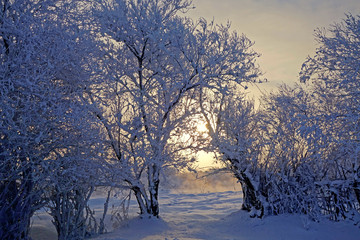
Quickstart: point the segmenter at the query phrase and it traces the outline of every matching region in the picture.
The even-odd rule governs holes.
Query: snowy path
[[[233,238],[223,238],[218,235],[218,230],[213,231],[218,220],[227,216],[233,212],[238,210],[241,205],[241,192],[228,191],[227,192],[207,193],[200,194],[164,193],[160,194],[161,215],[161,219],[132,219],[128,224],[113,232],[97,238],[96,239],[136,240],[141,239],[145,240],[166,239],[170,240],[177,239],[235,239]],[[213,238],[216,232],[217,237]]]
[[[167,199],[168,203],[163,199],[163,220],[167,222],[170,228],[170,231],[165,232],[170,239],[177,238],[184,239],[188,238],[193,239],[210,239],[210,237],[214,237],[213,229],[212,225],[223,218],[240,208],[241,204],[241,194],[238,192],[227,191],[229,192],[210,193],[204,194],[169,194]]]
[[[341,223],[324,222],[320,224],[311,222],[300,216],[286,216],[269,217],[263,220],[255,219],[251,219],[244,213],[237,211],[241,203],[241,192],[228,191],[226,192],[219,192],[199,194],[167,193],[161,193],[161,219],[137,219],[130,220],[128,224],[113,232],[97,238],[97,240],[211,240],[305,240],[360,240],[360,229],[351,224]]]

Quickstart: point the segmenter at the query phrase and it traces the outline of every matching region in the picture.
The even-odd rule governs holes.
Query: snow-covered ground
[[[266,218],[262,220],[249,218],[244,212],[239,211],[242,195],[233,179],[221,179],[216,182],[216,177],[210,181],[187,178],[182,184],[174,189],[164,189],[160,195],[161,219],[139,219],[136,215],[136,205],[133,200],[131,204],[130,219],[109,233],[93,238],[97,240],[172,240],[224,239],[233,240],[257,240],[261,239],[270,240],[348,240],[360,240],[360,228],[345,222],[336,223],[327,221],[316,223],[309,221],[306,217],[295,215],[285,215]],[[56,239],[55,231],[45,214],[41,214],[34,218],[34,227],[33,236],[34,240],[47,239]],[[91,200],[91,206],[102,209],[103,198],[98,195]]]

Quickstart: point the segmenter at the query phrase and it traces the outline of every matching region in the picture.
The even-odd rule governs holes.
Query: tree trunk
[[[87,219],[88,217],[85,213],[87,206],[88,200],[89,200],[94,188],[92,187],[88,187],[90,188],[65,190],[61,189],[55,189],[51,198],[50,214],[53,218],[53,223],[57,231],[58,235],[58,240],[77,239],[77,240],[84,239],[87,233]]]
[[[264,215],[264,208],[262,203],[260,199],[259,200],[260,194],[258,190],[257,190],[249,177],[243,172],[239,173],[236,173],[235,176],[239,181],[242,187],[243,195],[243,201],[242,210],[244,210],[250,212],[251,216],[251,217],[255,217],[262,218]]]
[[[0,239],[6,239],[10,240],[15,239],[20,239],[25,240],[30,239],[28,235],[29,235],[30,220],[32,215],[33,215],[32,202],[27,191],[30,186],[28,186],[29,182],[21,182],[19,188],[16,185],[15,181],[9,182],[9,188],[6,189],[5,198],[1,200],[0,207]]]
[[[151,205],[151,214],[155,217],[159,217],[159,212],[158,193],[160,180],[159,178],[160,172],[160,168],[154,164],[151,167],[150,165],[148,170],[149,172],[149,180],[148,178],[149,184],[150,201]]]
[[[360,207],[360,188],[359,190],[360,186],[360,183],[356,181],[355,181],[353,185],[356,198],[358,202],[358,203]]]
[[[137,201],[140,211],[140,215],[142,216],[146,215],[150,215],[151,213],[147,199],[147,197],[140,188],[141,187],[135,186],[130,189],[133,191]]]
[[[160,181],[159,178],[160,172],[160,168],[158,167],[154,164],[153,164],[148,167],[148,191],[149,195],[147,195],[147,193],[144,188],[138,187],[140,186],[135,186],[131,187],[132,192],[133,191],[137,201],[140,211],[140,215],[144,216],[148,214],[148,217],[154,217],[158,218],[159,216],[159,205],[158,201],[159,185]]]

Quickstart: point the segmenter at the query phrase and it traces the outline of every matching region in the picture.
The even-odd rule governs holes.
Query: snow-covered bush
[[[324,154],[325,145],[325,141],[317,121],[313,114],[316,110],[312,105],[313,101],[310,96],[305,90],[298,86],[293,88],[286,86],[282,86],[277,93],[273,93],[263,98],[262,117],[262,134],[265,147],[262,153],[265,160],[266,187],[265,194],[268,207],[267,214],[298,213],[312,215],[317,215],[319,209],[317,205],[317,195],[316,188],[314,183],[323,177],[321,173],[323,164],[320,157]]]
[[[0,162],[0,239],[28,239],[28,233],[31,217],[36,210],[44,206],[48,201],[49,192],[63,187],[65,172],[70,168],[72,172],[80,172],[79,169],[85,169],[81,164],[90,162],[82,159],[92,159],[91,153],[95,146],[90,136],[94,133],[90,124],[87,120],[87,110],[82,108],[81,95],[90,71],[83,66],[84,48],[80,48],[82,40],[79,31],[70,24],[68,16],[69,1],[56,4],[52,1],[40,1],[26,0],[22,1],[1,1],[0,60]],[[64,156],[71,151],[72,157]],[[82,177],[86,177],[87,173],[83,172]],[[71,177],[77,178],[78,174]],[[73,178],[73,183],[78,184]]]
[[[323,130],[328,136],[329,151],[324,160],[326,164],[326,178],[322,181],[317,183],[323,194],[323,204],[321,205],[327,215],[328,213],[333,220],[352,217],[352,215],[357,214],[360,208],[360,197],[359,182],[360,172],[359,143],[360,133],[359,128],[360,104],[359,100],[360,92],[360,74],[359,64],[360,62],[360,16],[354,16],[348,13],[345,18],[341,23],[335,24],[327,29],[318,29],[315,36],[319,46],[314,57],[309,57],[303,65],[300,75],[302,81],[311,81],[313,95],[319,102],[318,106],[319,114],[323,119]]]
[[[346,172],[338,170],[346,166],[339,166],[341,153],[338,152],[339,148],[337,135],[344,126],[332,121],[328,111],[324,112],[324,105],[316,93],[317,89],[312,87],[304,89],[299,86],[292,88],[283,85],[277,93],[270,94],[264,97],[261,122],[262,130],[262,140],[265,147],[262,151],[262,177],[265,187],[262,191],[266,207],[266,214],[297,213],[309,215],[311,219],[318,220],[324,215],[334,220],[349,218],[353,219],[357,217],[356,209],[358,208],[355,198],[356,194],[351,190],[353,184],[338,174]]]

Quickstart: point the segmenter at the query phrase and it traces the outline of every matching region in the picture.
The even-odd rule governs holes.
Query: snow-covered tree
[[[220,64],[210,66],[209,79],[206,85],[202,88],[198,97],[198,103],[201,115],[202,121],[206,122],[209,136],[211,140],[211,147],[207,150],[219,153],[219,158],[241,183],[243,189],[244,199],[243,209],[252,212],[253,216],[263,216],[263,208],[258,190],[259,180],[259,174],[257,164],[258,160],[257,156],[261,148],[260,144],[256,144],[256,136],[258,132],[257,120],[258,116],[251,101],[246,101],[242,92],[246,87],[243,83],[260,81],[261,72],[256,63],[259,54],[252,50],[253,42],[248,39],[245,35],[239,35],[235,32],[229,33],[229,25],[225,26],[219,26],[215,31],[219,33],[218,38],[220,42],[219,46],[211,45],[210,52],[218,52],[217,58],[221,59]],[[214,62],[210,56],[209,61],[210,64]],[[210,37],[210,41],[214,38]]]
[[[50,1],[35,1],[31,0],[17,1],[0,1],[0,57],[1,61],[0,72],[0,209],[0,239],[28,239],[28,234],[30,219],[34,212],[47,202],[48,193],[52,191],[52,187],[63,183],[64,178],[57,173],[62,171],[64,176],[69,167],[75,173],[74,167],[81,169],[74,162],[78,161],[82,164],[89,164],[92,157],[87,155],[93,147],[87,140],[91,127],[85,119],[87,112],[82,109],[80,98],[84,83],[91,71],[83,67],[83,49],[80,44],[82,40],[77,29],[72,27],[67,20],[66,13],[69,2],[63,1],[64,5]],[[67,156],[71,151],[71,157]]]
[[[209,104],[208,110],[203,109],[205,118],[212,138],[211,143],[213,147],[213,151],[218,152],[218,158],[224,165],[226,169],[230,170],[241,185],[243,193],[243,202],[242,209],[249,212],[252,217],[262,217],[264,214],[264,208],[262,200],[261,186],[261,180],[260,154],[263,147],[260,139],[260,114],[255,111],[253,102],[246,100],[244,96],[238,92],[226,95],[221,97],[219,101],[214,105]]]
[[[329,181],[327,182],[328,188],[329,198],[335,207],[330,210],[330,214],[334,214],[334,219],[346,217],[346,213],[351,212],[353,208],[359,210],[358,206],[360,201],[359,179],[360,175],[359,143],[360,131],[359,133],[360,85],[360,70],[359,66],[360,60],[360,16],[354,16],[348,13],[345,18],[341,23],[335,24],[327,29],[318,29],[315,36],[319,46],[314,57],[309,57],[303,65],[300,75],[302,81],[307,81],[311,80],[313,85],[313,94],[318,100],[321,107],[319,110],[327,123],[326,130],[331,137],[331,141],[333,144],[332,151],[327,158],[327,164],[332,167],[328,174]]]
[[[189,166],[192,158],[187,157],[193,150],[201,148],[201,141],[196,131],[195,123],[198,119],[199,109],[197,103],[201,90],[215,88],[220,85],[224,86],[230,82],[242,82],[254,78],[253,60],[258,55],[249,51],[250,43],[247,38],[229,32],[229,26],[217,26],[202,19],[196,23],[177,14],[189,10],[191,2],[180,0],[164,0],[120,1],[101,1],[97,8],[97,12],[104,36],[112,45],[106,59],[107,71],[112,78],[106,87],[91,93],[89,97],[92,104],[98,107],[94,111],[99,120],[103,125],[112,152],[114,167],[120,170],[119,181],[125,181],[133,191],[139,204],[141,214],[159,215],[158,199],[160,174],[165,167],[183,168]],[[142,183],[145,175],[147,179],[147,184]]]

